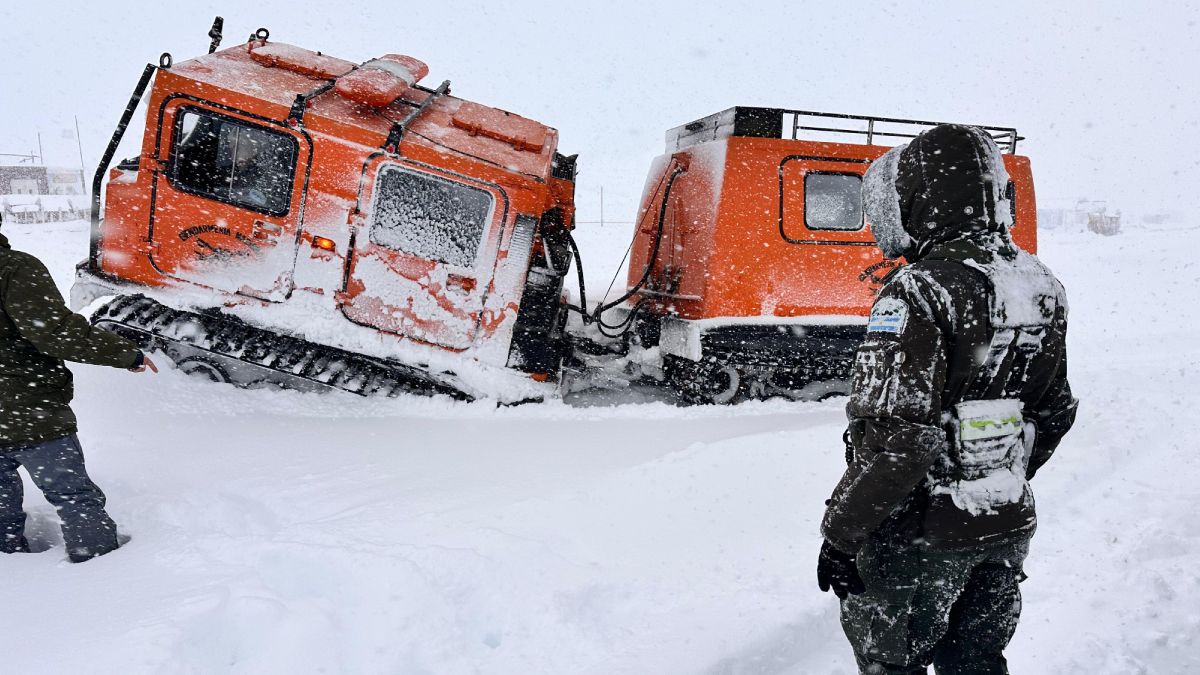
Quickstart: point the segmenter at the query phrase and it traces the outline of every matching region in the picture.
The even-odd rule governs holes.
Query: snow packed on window
[[[491,195],[485,190],[434,176],[415,172],[391,165],[382,168],[378,176],[370,239],[378,244],[421,257],[461,267],[472,267],[490,215],[493,201]]]
[[[805,223],[810,229],[852,231],[860,229],[863,223],[862,197],[861,186],[862,180],[858,175],[844,174],[810,173],[805,176]]]

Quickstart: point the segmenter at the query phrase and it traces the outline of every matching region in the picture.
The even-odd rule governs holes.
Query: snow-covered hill
[[[364,400],[349,395],[251,391],[199,382],[169,370],[155,376],[76,366],[81,434],[92,474],[109,496],[112,515],[134,539],[122,550],[83,565],[67,565],[52,510],[27,486],[32,536],[42,553],[0,557],[5,592],[0,607],[0,673],[850,673],[854,666],[836,619],[836,601],[816,589],[817,520],[842,467],[842,401],[802,404],[777,401],[726,408],[674,408],[661,403],[584,409],[552,404],[503,409],[426,399]],[[1064,231],[1045,235],[1041,256],[1065,281],[1072,305],[1071,374],[1081,405],[1078,426],[1035,482],[1042,523],[1027,568],[1024,618],[1009,654],[1017,673],[1200,673],[1200,466],[1194,430],[1200,362],[1194,294],[1200,286],[1200,228],[1181,226],[1164,230],[1133,229],[1113,238]],[[85,224],[5,227],[15,246],[42,255],[64,288],[87,246]],[[592,262],[605,278],[617,260]]]

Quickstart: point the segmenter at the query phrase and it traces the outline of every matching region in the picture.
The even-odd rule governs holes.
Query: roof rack
[[[891,145],[877,140],[906,139],[913,138],[926,129],[943,123],[938,122],[836,113],[828,113],[778,108],[762,108],[737,106],[668,131],[666,137],[668,150],[678,150],[705,141],[731,137],[753,137],[814,140],[830,140],[826,138],[811,138],[802,131],[832,136],[840,142],[862,143],[864,136],[866,145]],[[1003,152],[1015,155],[1017,142],[1023,139],[1015,128],[979,125],[975,124],[992,137]]]

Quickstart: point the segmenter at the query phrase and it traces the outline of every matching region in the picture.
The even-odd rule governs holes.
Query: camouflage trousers
[[[934,551],[915,548],[897,549],[870,541],[859,554],[858,567],[867,592],[841,601],[842,626],[854,650],[861,674],[925,674],[932,663],[938,675],[991,675],[1008,673],[1003,651],[1014,634],[1022,606],[1018,584],[1023,578],[1022,565],[1028,551],[1028,539],[1015,543],[987,546],[968,551]]]

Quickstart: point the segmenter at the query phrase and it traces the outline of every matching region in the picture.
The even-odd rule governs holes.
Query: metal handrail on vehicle
[[[841,134],[855,137],[854,143],[865,141],[867,145],[875,145],[878,139],[912,139],[920,132],[943,123],[937,122],[875,116],[819,112],[793,109],[735,106],[669,130],[666,134],[667,151],[676,152],[696,144],[723,138],[738,137],[778,138],[786,140],[819,140],[800,132],[816,132],[828,134]],[[976,125],[991,136],[1003,152],[1015,154],[1018,141],[1023,140],[1015,128],[983,125]],[[845,120],[854,124],[842,124]]]
[[[900,130],[878,129],[876,124],[902,125],[932,127],[943,123],[937,122],[837,113],[831,113],[786,109],[778,109],[785,116],[791,115],[791,139],[800,140],[800,131],[813,131],[827,133],[838,133],[865,136],[868,145],[873,145],[876,138],[915,138],[919,132],[907,133]],[[972,125],[982,129],[990,135],[1004,153],[1015,154],[1017,142],[1025,138],[1020,136],[1015,128],[980,125]],[[866,128],[852,128],[802,125],[800,121],[808,121],[804,118],[847,120],[866,123]]]

